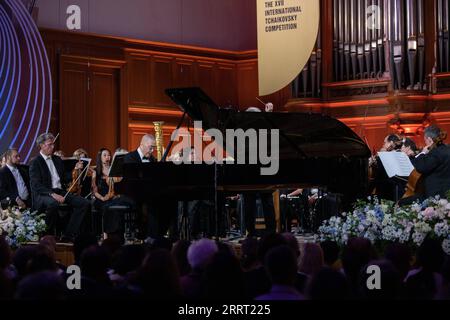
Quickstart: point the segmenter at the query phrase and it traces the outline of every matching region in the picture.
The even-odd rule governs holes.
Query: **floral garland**
[[[442,199],[438,197],[428,199],[422,203],[415,203],[409,206],[401,207],[396,206],[393,202],[384,201],[380,201],[376,198],[368,198],[368,201],[358,201],[355,205],[352,213],[344,213],[339,217],[333,217],[323,222],[318,231],[318,240],[322,242],[329,240],[337,242],[340,245],[345,245],[350,237],[361,237],[369,239],[374,244],[385,242],[397,242],[409,244],[415,246],[420,246],[423,241],[427,236],[441,240],[443,250],[450,255],[450,203],[448,199]]]
[[[34,241],[38,241],[40,236],[47,228],[44,218],[45,214],[37,214],[37,212],[31,212],[30,210],[22,211],[15,207],[4,209],[0,209],[0,236],[5,236],[6,240],[12,248],[16,248],[27,242]]]

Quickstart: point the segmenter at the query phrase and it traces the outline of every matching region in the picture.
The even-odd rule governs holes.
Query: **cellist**
[[[438,195],[444,197],[449,190],[450,192],[450,147],[443,143],[447,137],[447,133],[443,131],[437,126],[430,126],[424,130],[424,137],[425,147],[422,151],[412,162],[416,172],[422,175],[424,189],[423,194],[417,194],[414,198],[421,200]]]

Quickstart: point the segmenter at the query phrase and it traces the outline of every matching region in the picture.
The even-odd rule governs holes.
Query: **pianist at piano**
[[[164,196],[152,194],[150,190],[150,183],[154,187],[158,187],[164,177],[160,177],[161,180],[157,179],[146,183],[142,180],[139,188],[150,191],[146,197],[136,197],[135,194],[128,194],[136,203],[138,214],[138,221],[140,232],[140,237],[145,239],[149,242],[162,237],[166,235],[171,225],[176,222],[178,204],[169,193]],[[154,149],[156,141],[154,136],[150,134],[144,134],[141,140],[139,147],[135,150],[125,155],[124,162],[124,166],[151,166],[151,164],[157,162],[156,158],[151,154]],[[173,241],[177,238],[177,234],[171,234]],[[127,195],[127,187],[126,185],[122,189]],[[126,176],[124,183],[127,183]]]

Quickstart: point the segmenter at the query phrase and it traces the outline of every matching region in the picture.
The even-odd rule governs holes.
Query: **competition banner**
[[[257,0],[258,57],[259,83],[259,95],[262,96],[271,94],[283,88],[293,81],[301,71],[309,59],[317,38],[319,28],[320,0]]]

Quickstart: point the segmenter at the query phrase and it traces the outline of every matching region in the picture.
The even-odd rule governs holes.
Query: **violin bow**
[[[86,169],[87,171],[88,166],[86,166],[78,176],[77,178],[72,184],[69,188],[67,192],[64,197],[64,200],[70,192],[70,191],[75,185],[81,177],[85,171]]]

